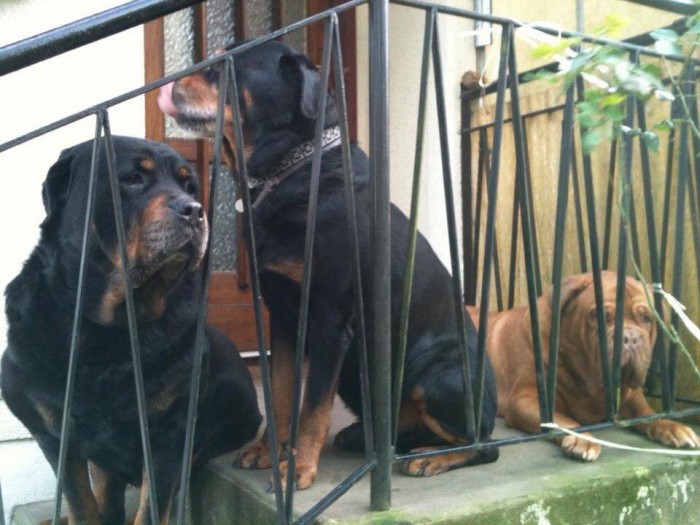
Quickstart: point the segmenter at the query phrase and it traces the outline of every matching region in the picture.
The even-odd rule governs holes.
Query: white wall
[[[425,19],[424,11],[391,4],[389,15],[390,176],[391,180],[391,199],[408,215],[410,210],[421,66]],[[475,69],[475,54],[473,38],[465,34],[474,28],[471,21],[455,17],[440,15],[438,27],[441,48],[449,146],[458,231],[461,239],[461,204],[460,121],[460,80],[465,71]],[[432,64],[428,89],[427,114],[423,147],[422,176],[419,215],[419,229],[426,236],[446,267],[450,268],[450,255],[445,213],[445,200],[443,186],[443,172],[437,123]],[[365,151],[369,152],[368,141],[368,55],[367,8],[358,9],[357,29],[359,140]],[[471,0],[446,0],[439,3],[444,5],[470,9],[473,4]]]
[[[129,90],[143,85],[144,73],[143,29],[139,27],[0,78],[0,143]],[[3,253],[0,259],[0,291],[16,275],[38,237],[38,227],[44,215],[41,197],[41,184],[48,169],[64,148],[91,138],[94,133],[94,119],[86,119],[61,130],[0,154],[0,193],[3,197],[3,204],[0,208],[0,238]],[[6,514],[19,503],[52,497],[54,483],[51,471],[34,443],[26,439],[26,432],[19,423],[11,420],[5,404],[0,399],[0,473]],[[51,0],[2,0],[0,4],[0,47],[16,41],[124,3],[127,0],[73,0],[66,2]],[[113,134],[144,135],[144,101],[140,98],[109,111]],[[6,346],[6,326],[4,313],[0,317],[0,353]],[[1,296],[0,307],[4,311],[4,296]]]

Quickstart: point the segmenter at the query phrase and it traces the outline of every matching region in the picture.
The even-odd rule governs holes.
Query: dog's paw
[[[599,444],[593,443],[589,441],[569,435],[563,438],[560,445],[565,454],[573,458],[589,462],[595,461],[600,455],[602,448]]]
[[[649,424],[647,434],[649,438],[670,447],[681,448],[700,448],[700,439],[696,433],[688,426],[669,420],[662,419]]]
[[[309,488],[314,482],[317,472],[317,465],[310,463],[303,463],[297,462],[295,472],[295,490],[303,490]],[[286,460],[280,463],[280,469],[282,485],[283,490],[285,491],[288,473],[288,461]]]
[[[434,456],[434,457],[414,459],[410,459],[403,462],[401,466],[402,472],[408,475],[418,477],[428,477],[437,475],[446,472],[451,469],[451,463],[443,456]]]
[[[271,460],[270,450],[266,442],[260,441],[242,452],[236,459],[234,463],[234,466],[245,469],[265,469],[270,468],[272,463]]]

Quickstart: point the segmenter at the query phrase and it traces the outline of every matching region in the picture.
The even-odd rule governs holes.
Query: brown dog
[[[554,422],[563,427],[572,428],[605,421],[604,393],[597,330],[595,298],[592,273],[566,277],[562,282],[561,305],[561,325]],[[520,307],[504,312],[490,313],[488,321],[487,352],[493,363],[498,391],[498,415],[504,417],[508,426],[532,433],[540,432],[540,420],[529,307]],[[649,307],[643,284],[627,276],[626,291],[619,414],[623,419],[655,414],[643,395],[643,386],[650,362],[657,331],[655,318]],[[692,428],[665,418],[634,427],[649,438],[668,446],[700,448],[700,440]],[[614,272],[601,272],[609,350],[612,356],[617,278]],[[601,451],[600,445],[572,436],[555,438],[557,442],[568,455],[586,461],[596,461]],[[548,363],[551,314],[551,288],[538,301],[538,306],[544,362]],[[477,309],[467,308],[477,326],[479,314]]]

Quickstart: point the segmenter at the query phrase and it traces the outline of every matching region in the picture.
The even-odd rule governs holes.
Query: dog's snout
[[[623,335],[623,341],[624,345],[629,346],[636,346],[641,338],[640,334],[638,332],[630,330],[626,330]]]
[[[204,215],[202,205],[198,202],[191,199],[177,199],[171,203],[171,208],[181,217],[194,225],[198,225],[202,223]]]

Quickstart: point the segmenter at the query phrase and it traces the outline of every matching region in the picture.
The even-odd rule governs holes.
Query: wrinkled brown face
[[[622,378],[623,385],[633,388],[642,387],[651,361],[653,347],[656,337],[656,319],[648,303],[643,285],[635,279],[627,277],[621,354]],[[580,293],[567,308],[562,324],[562,330],[571,330],[578,333],[580,340],[584,342],[589,352],[596,353],[588,357],[600,361],[595,356],[599,355],[597,312],[592,278],[588,274],[588,279]],[[612,359],[615,330],[615,307],[617,284],[617,276],[612,272],[602,272],[602,283],[604,300],[606,331],[609,355]]]
[[[134,138],[114,137],[116,167],[124,219],[128,265],[139,320],[158,319],[165,311],[168,292],[185,276],[198,267],[204,257],[208,240],[208,225],[200,200],[199,182],[193,170],[176,152],[166,145]],[[97,177],[95,212],[90,225],[92,232],[90,259],[88,263],[86,315],[96,323],[107,325],[125,322],[125,288],[121,250],[118,240],[104,146]],[[79,257],[79,239],[84,219],[92,144],[86,143],[66,151],[52,169],[45,185],[45,200],[49,213],[45,228],[57,228],[68,258]]]

